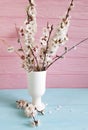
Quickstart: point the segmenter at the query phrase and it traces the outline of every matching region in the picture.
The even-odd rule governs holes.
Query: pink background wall
[[[86,42],[80,45],[76,51],[73,50],[73,51],[66,55],[66,57],[62,60],[57,61],[48,71],[47,76],[47,87],[56,87],[71,88],[88,87],[88,41],[86,41]],[[15,23],[19,26],[24,22],[25,16],[25,8],[28,2],[27,0],[0,0],[0,38],[5,40],[12,45],[17,46],[16,38]],[[25,71],[21,68],[21,64],[20,60],[16,55],[11,53],[11,54],[8,53],[5,46],[0,42],[0,88],[25,88],[27,87]],[[47,25],[46,24],[48,20],[52,25],[52,23],[56,25],[60,19],[59,20],[59,16],[62,16],[65,12],[67,8],[70,1],[71,0],[35,0],[37,5],[37,12],[38,12],[37,16],[38,28],[38,32],[36,38],[38,41],[40,34],[41,36],[42,27]],[[73,43],[75,43],[81,40],[86,37],[88,37],[88,0],[74,0],[75,2],[75,6],[71,14],[72,18],[71,25],[69,31],[69,41],[68,43],[69,47],[73,45]]]

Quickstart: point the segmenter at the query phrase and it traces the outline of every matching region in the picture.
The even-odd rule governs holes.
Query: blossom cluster
[[[44,110],[40,110],[36,108],[36,106],[31,103],[28,102],[24,100],[17,100],[16,103],[17,108],[19,109],[23,109],[25,116],[29,118],[33,118],[32,126],[38,126],[40,124],[39,120],[34,119],[36,118],[36,114],[37,116],[39,112],[41,115],[44,115]]]
[[[57,52],[60,47],[61,46],[65,44],[68,39],[68,34],[67,36],[68,30],[68,29],[70,21],[69,13],[71,10],[73,6],[73,0],[71,0],[70,6],[69,6],[65,15],[61,20],[61,22],[57,25],[56,30],[55,29],[53,36],[52,33],[54,29],[52,24],[51,26],[47,21],[47,26],[43,28],[43,33],[40,39],[40,43],[41,44],[37,45],[35,39],[35,34],[37,33],[37,29],[36,14],[36,6],[34,0],[28,0],[29,2],[28,7],[27,5],[26,12],[27,16],[25,21],[24,22],[23,26],[21,26],[19,30],[17,28],[18,38],[18,43],[20,44],[20,48],[17,50],[14,51],[19,55],[22,60],[22,67],[29,72],[32,71],[42,71],[48,69],[48,68],[54,61],[57,55]],[[13,48],[9,47],[8,50],[10,52],[14,50]],[[66,51],[66,48],[65,49]]]

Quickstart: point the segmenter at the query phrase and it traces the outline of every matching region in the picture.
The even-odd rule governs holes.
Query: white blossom
[[[36,107],[31,104],[29,104],[28,107],[25,108],[25,112],[24,110],[26,116],[29,117],[35,117],[37,113],[36,109],[34,108]]]
[[[48,38],[49,34],[49,30],[47,28],[43,28],[43,36],[47,36]]]
[[[31,0],[31,2],[34,6],[35,4],[34,0]]]
[[[57,51],[60,46],[65,44],[68,39],[67,37],[67,33],[69,25],[69,20],[65,22],[67,22],[66,24],[63,20],[63,18],[60,24],[59,24],[53,37],[51,40],[51,45],[50,45],[48,50],[48,54],[51,54],[53,57],[55,55]]]
[[[32,8],[30,5],[28,12],[30,16],[31,14],[34,18],[36,15],[36,10],[33,5]]]
[[[9,47],[8,48],[8,52],[11,52],[9,53],[14,52],[14,48],[15,47],[11,46]]]
[[[46,46],[47,43],[46,38],[45,40],[42,36],[40,39],[40,41],[41,45]]]

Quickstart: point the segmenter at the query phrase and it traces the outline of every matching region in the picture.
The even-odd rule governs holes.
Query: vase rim
[[[42,70],[40,71],[30,71],[33,72],[46,72],[46,70]]]

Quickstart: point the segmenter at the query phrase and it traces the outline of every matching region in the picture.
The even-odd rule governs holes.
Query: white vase
[[[46,71],[38,71],[36,72],[37,71],[28,73],[28,89],[29,93],[32,98],[32,104],[35,105],[38,110],[42,110],[45,109],[45,105],[44,104],[41,100],[41,98],[45,92],[46,88]]]

